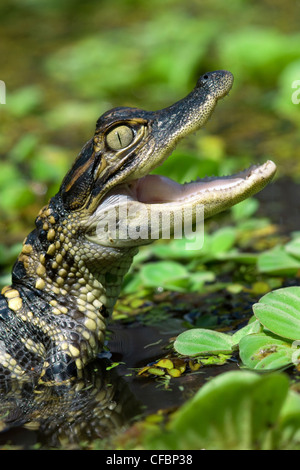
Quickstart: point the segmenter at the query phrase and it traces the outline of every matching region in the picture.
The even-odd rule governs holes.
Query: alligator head
[[[187,97],[164,109],[153,112],[132,108],[123,107],[112,109],[98,119],[94,138],[87,143],[62,185],[62,197],[65,205],[70,210],[84,213],[85,238],[91,243],[114,247],[134,247],[151,242],[155,239],[162,238],[163,232],[168,224],[167,232],[171,237],[176,230],[180,232],[183,224],[189,227],[194,227],[197,216],[207,218],[226,209],[259,191],[270,181],[276,170],[275,164],[269,161],[259,166],[254,166],[233,176],[207,178],[181,185],[168,178],[149,174],[153,169],[162,164],[182,138],[203,126],[211,115],[218,101],[228,93],[233,83],[232,73],[225,71],[217,71],[201,76],[195,88]]]

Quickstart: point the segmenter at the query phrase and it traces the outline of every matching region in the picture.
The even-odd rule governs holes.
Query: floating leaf
[[[290,254],[298,258],[300,258],[300,237],[298,237],[296,238],[285,245],[285,251]]]
[[[292,363],[292,356],[295,350],[290,347],[290,343],[272,337],[263,333],[257,334],[244,336],[239,343],[239,352],[241,360],[246,367],[259,370],[272,370],[284,367]]]
[[[180,334],[174,342],[174,349],[180,354],[189,356],[200,355],[204,355],[208,353],[214,354],[225,353],[231,353],[233,344],[232,337],[223,333],[206,329],[199,329],[195,328],[195,329],[188,330]]]
[[[141,267],[141,276],[145,286],[154,287],[158,287],[160,286],[168,288],[173,288],[178,287],[180,290],[180,281],[184,280],[188,281],[189,272],[184,266],[174,261],[163,261],[155,263],[148,263]]]
[[[279,427],[277,435],[277,449],[284,449],[299,450],[300,434],[300,398],[299,394],[291,389],[283,405],[280,415]]]
[[[170,359],[163,359],[159,360],[156,364],[157,367],[161,367],[167,369],[173,369],[174,367],[174,365]]]
[[[226,252],[230,250],[233,246],[236,239],[237,231],[234,227],[224,227],[215,232],[210,238],[209,243],[209,247],[212,254],[217,254]]]
[[[259,302],[253,305],[253,310],[256,317],[265,327],[274,333],[285,338],[294,339],[300,339],[300,286],[294,286],[275,290],[262,297]]]
[[[181,375],[181,371],[179,369],[175,368],[173,369],[168,370],[168,374],[175,378],[178,377],[182,376]]]
[[[147,441],[147,449],[166,449],[170,450],[189,449],[238,449],[242,450],[251,449],[271,449],[273,444],[272,433],[279,418],[279,414],[288,392],[289,380],[284,374],[258,375],[252,372],[245,371],[243,372],[230,372],[217,376],[203,386],[198,393],[175,413],[167,429],[162,431],[150,432]]]
[[[147,372],[153,375],[156,375],[160,376],[165,375],[165,371],[164,370],[157,367],[151,367],[147,369]]]
[[[261,329],[262,328],[260,322],[257,320],[255,320],[239,330],[235,333],[232,336],[233,345],[234,344],[238,344],[239,342],[244,336],[255,333],[258,333]]]
[[[283,275],[292,275],[296,273],[300,267],[300,261],[288,253],[283,246],[277,246],[272,249],[261,254],[258,259],[258,268],[260,272],[265,273],[271,273]]]
[[[259,206],[259,203],[257,199],[252,198],[248,198],[232,207],[231,210],[233,217],[236,222],[239,222],[252,216],[257,210]]]

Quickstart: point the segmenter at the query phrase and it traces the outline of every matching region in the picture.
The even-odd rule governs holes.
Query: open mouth
[[[231,176],[215,177],[209,177],[183,184],[178,183],[164,176],[150,174],[130,182],[117,185],[113,190],[109,191],[91,219],[89,232],[86,236],[89,240],[99,244],[110,246],[134,246],[149,243],[158,238],[169,238],[176,233],[176,237],[189,234],[201,233],[203,220],[227,209],[258,192],[271,180],[276,170],[276,165],[270,160],[260,165],[254,165],[247,169]],[[192,231],[195,225],[196,231]]]
[[[148,175],[133,182],[128,187],[128,196],[132,199],[141,203],[148,204],[170,203],[190,201],[195,198],[202,200],[201,196],[210,192],[213,197],[217,194],[225,194],[229,192],[233,194],[244,193],[248,188],[255,187],[255,192],[263,188],[276,172],[276,165],[270,160],[261,165],[253,165],[249,168],[234,175],[219,177],[209,177],[183,184],[180,184],[167,177],[158,175]]]

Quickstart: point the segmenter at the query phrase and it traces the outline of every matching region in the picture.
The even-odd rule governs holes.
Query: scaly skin
[[[125,205],[128,215],[127,226],[133,234],[135,228],[150,230],[151,221],[149,215],[173,213],[170,230],[172,235],[176,227],[175,218],[186,208],[190,208],[189,222],[195,224],[197,206],[204,206],[204,217],[209,217],[231,206],[262,189],[271,179],[277,167],[271,162],[250,169],[232,177],[208,179],[180,186],[168,179],[148,174],[166,159],[180,139],[204,125],[220,99],[232,89],[233,77],[228,71],[217,71],[201,76],[195,88],[186,98],[163,110],[152,112],[131,108],[117,108],[107,112],[98,120],[94,137],[85,145],[62,183],[60,190],[40,212],[36,220],[36,228],[25,240],[12,274],[12,285],[3,289],[0,301],[0,378],[23,378],[34,373],[44,382],[58,382],[81,373],[86,364],[96,357],[104,342],[106,317],[111,313],[119,293],[124,276],[128,270],[139,245],[152,242],[152,238],[120,237],[118,232],[100,230],[104,222],[116,221],[118,228],[124,222],[118,210]],[[158,230],[161,237],[161,225]]]

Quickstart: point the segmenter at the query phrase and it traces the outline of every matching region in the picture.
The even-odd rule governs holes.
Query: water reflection
[[[107,370],[108,360],[97,360],[85,368],[83,377],[79,379],[73,379],[67,383],[51,385],[28,383],[1,383],[0,412],[0,445],[10,444],[25,447],[29,447],[37,443],[45,447],[75,447],[84,442],[90,443],[96,439],[102,440],[115,435],[123,430],[133,417],[139,413],[139,405],[132,395],[128,386],[115,370]]]

